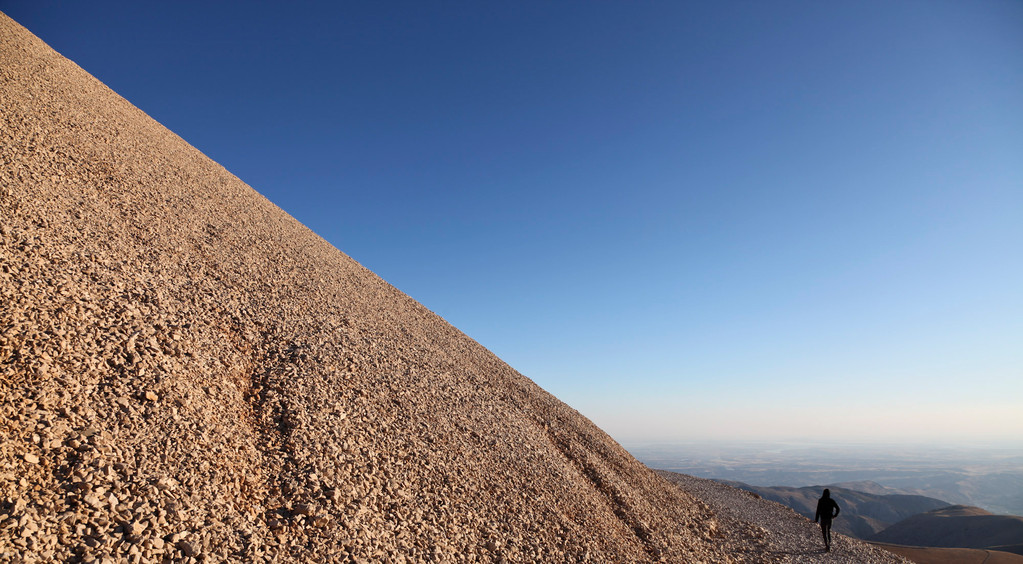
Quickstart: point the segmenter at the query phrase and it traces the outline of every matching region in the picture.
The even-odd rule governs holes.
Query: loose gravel
[[[648,562],[728,561],[716,542],[714,517],[703,504],[663,481],[587,420],[434,314],[349,258],[4,15],[0,14],[0,539],[0,560],[106,562]]]
[[[31,562],[759,562],[745,523],[670,484],[642,465],[598,428],[437,316],[335,249],[235,177],[0,13],[0,560]]]

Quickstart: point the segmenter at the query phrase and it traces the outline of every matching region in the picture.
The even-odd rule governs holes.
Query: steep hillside
[[[834,530],[861,539],[869,538],[889,526],[911,516],[935,509],[951,505],[941,500],[917,495],[886,494],[881,495],[852,490],[836,486],[818,486],[797,488],[777,486],[773,487],[755,486],[737,482],[727,482],[732,486],[756,493],[766,499],[772,500],[792,508],[805,517],[813,519],[816,511],[816,505],[824,488],[829,487],[841,510],[840,516],[834,522]]]
[[[1023,539],[1023,517],[1006,515],[996,515],[979,508],[963,506],[952,506],[914,516],[889,527],[874,536],[871,540],[886,543],[915,546],[972,548],[992,548],[1004,550],[1012,550],[1013,545],[1019,545]]]
[[[0,556],[27,561],[319,561],[715,562],[771,560],[755,552],[755,529],[742,523],[723,528],[708,505],[652,473],[591,423],[435,315],[350,259],[5,16],[0,14],[0,543]]]
[[[592,424],[439,318],[338,251],[224,170],[6,17],[0,15],[0,305],[0,553],[43,561],[131,556],[143,561],[190,557],[212,560],[511,561],[728,561],[717,547],[714,518],[704,505],[658,478]]]

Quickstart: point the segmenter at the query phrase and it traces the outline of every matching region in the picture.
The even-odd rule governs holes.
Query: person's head
[[[826,487],[823,491],[823,498],[830,498],[830,490],[827,488]]]

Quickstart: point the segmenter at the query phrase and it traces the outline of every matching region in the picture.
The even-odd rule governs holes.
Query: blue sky
[[[467,333],[626,444],[647,440],[702,439],[997,440],[1023,437],[1023,5],[1018,2],[261,2],[61,2],[0,0],[0,9],[348,254]]]

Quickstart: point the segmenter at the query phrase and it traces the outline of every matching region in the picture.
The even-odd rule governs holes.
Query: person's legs
[[[831,536],[830,534],[831,526],[831,522],[829,521],[822,520],[821,525],[822,534],[825,545],[826,551],[830,551]]]

